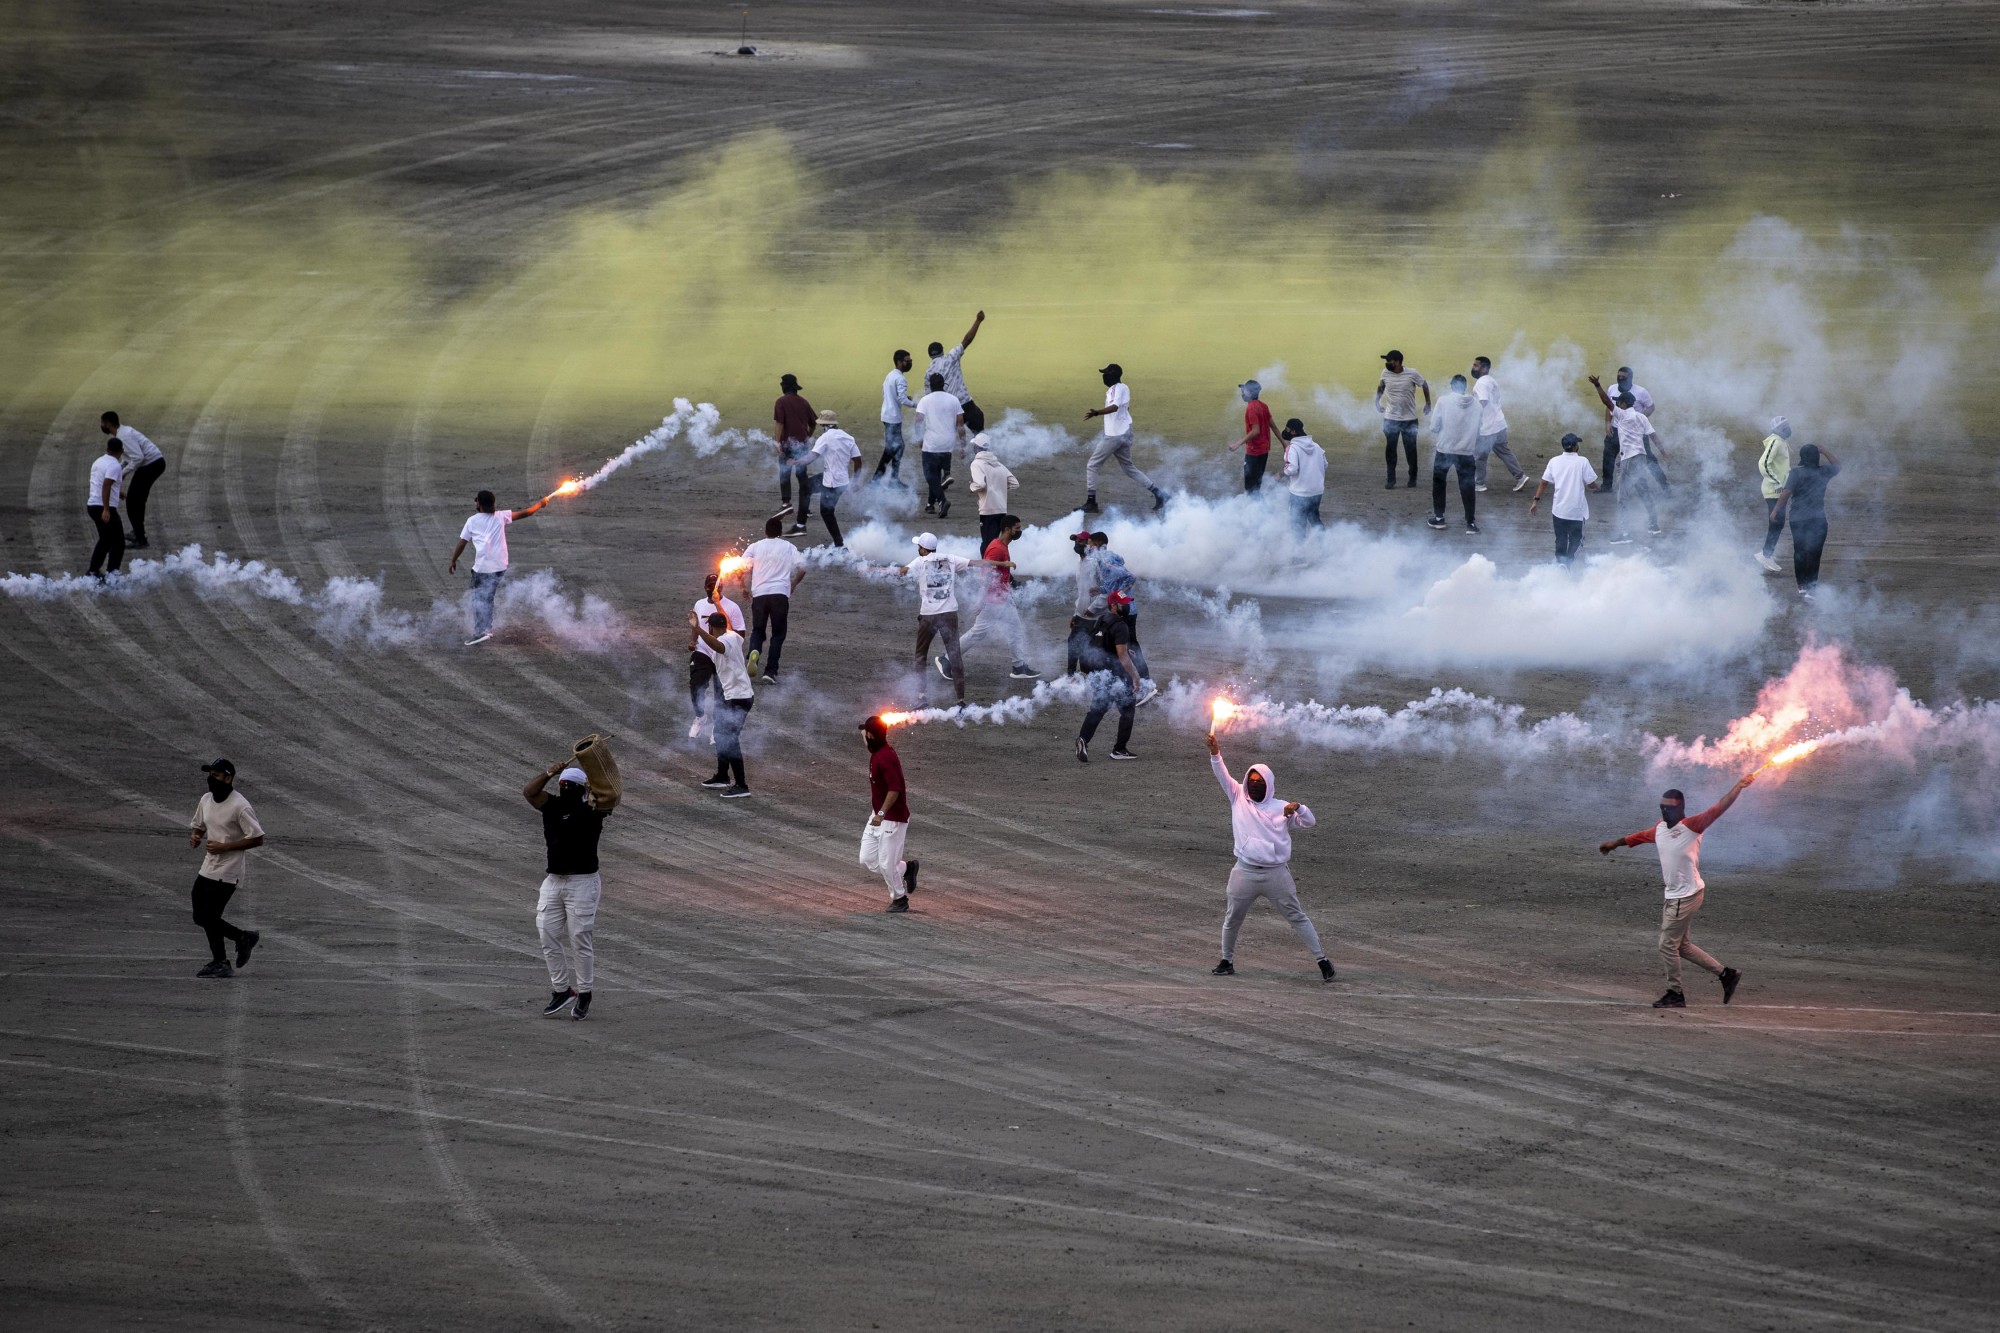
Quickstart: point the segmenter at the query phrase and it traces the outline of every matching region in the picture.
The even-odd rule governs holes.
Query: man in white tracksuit
[[[1284,914],[1317,961],[1322,981],[1332,982],[1336,971],[1325,955],[1313,923],[1302,908],[1289,867],[1292,830],[1315,827],[1316,820],[1309,808],[1299,802],[1278,802],[1273,773],[1265,764],[1252,765],[1241,784],[1231,777],[1221,757],[1217,740],[1211,732],[1207,737],[1213,772],[1230,800],[1236,862],[1228,879],[1226,910],[1222,929],[1221,960],[1211,972],[1220,976],[1234,975],[1233,952],[1241,924],[1257,897],[1263,896]]]

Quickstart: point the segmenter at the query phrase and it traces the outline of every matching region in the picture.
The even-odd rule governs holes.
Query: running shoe
[[[1610,544],[1631,544],[1633,539],[1630,535],[1624,534],[1616,534],[1610,538]]]
[[[905,895],[893,897],[890,904],[885,910],[890,913],[906,913],[909,908],[908,897]]]
[[[204,966],[195,974],[197,978],[206,978],[216,976],[218,968],[227,965],[223,960],[214,960]]]
[[[493,636],[491,632],[479,634],[465,642],[464,646],[470,647],[479,645],[487,642],[491,640]]]
[[[1475,485],[1475,493],[1482,494],[1487,493],[1488,487],[1484,485]]]
[[[746,669],[749,675],[757,676],[761,658],[761,649],[754,649],[749,652],[746,661]]]
[[[912,894],[916,891],[919,862],[915,860],[910,860],[905,863],[903,878],[906,896]]]
[[[1754,557],[1759,565],[1768,572],[1775,573],[1782,573],[1782,565],[1769,554],[1759,549]]]
[[[934,666],[938,674],[947,681],[952,678],[949,671],[947,658],[942,655],[934,658]]]
[[[1153,508],[1155,512],[1163,510],[1167,502],[1167,496],[1165,492],[1159,488],[1155,488],[1152,493],[1155,501]]]
[[[721,794],[724,799],[736,799],[749,797],[753,794],[751,789],[741,783],[723,790]]]
[[[259,931],[244,931],[237,944],[235,955],[234,966],[239,969],[246,966],[253,950],[262,938]]]
[[[1396,489],[1396,484],[1392,475],[1385,483],[1385,489]]]
[[[1080,763],[1089,763],[1088,744],[1083,738],[1079,737],[1075,741],[1075,754]]]
[[[705,780],[700,784],[705,788],[720,789],[733,785],[733,780],[731,776],[719,773]]]
[[[1211,971],[1211,975],[1222,976],[1235,976],[1235,970],[1231,961],[1223,958]]]
[[[1515,482],[1512,488],[1513,492],[1518,492],[1523,489],[1528,485],[1530,479],[1528,475],[1523,473]]]
[[[1323,983],[1329,983],[1333,981],[1336,975],[1335,968],[1327,958],[1320,958],[1317,963]]]
[[[586,991],[579,994],[576,999],[572,1015],[573,1020],[582,1020],[587,1017],[591,1006],[593,992]]]
[[[1726,967],[1719,977],[1723,992],[1723,1001],[1725,1005],[1729,1004],[1742,978],[1740,972],[1732,967]]]
[[[1653,1003],[1652,1008],[1686,1008],[1686,1002],[1683,992],[1676,990],[1669,990],[1658,1000]]]
[[[1082,507],[1081,512],[1085,514],[1098,514],[1100,510],[1096,497],[1093,495],[1088,495]]]
[[[1121,748],[1115,748],[1110,751],[1109,757],[1113,760],[1118,761],[1136,760],[1138,756],[1128,750]]]
[[[561,991],[552,991],[549,1002],[542,1011],[543,1017],[557,1017],[577,999],[577,994],[572,988]]]
[[[1468,535],[1480,535],[1481,530],[1476,523],[1468,523],[1464,531]]]
[[[1427,526],[1436,530],[1444,530],[1447,526],[1446,521],[1440,516],[1433,516],[1427,520]]]
[[[696,738],[700,736],[704,723],[704,719],[698,716],[690,725],[687,734],[690,739]]]
[[[1039,671],[1029,666],[1016,665],[1010,671],[1010,677],[1014,679],[1038,679],[1042,676]]]

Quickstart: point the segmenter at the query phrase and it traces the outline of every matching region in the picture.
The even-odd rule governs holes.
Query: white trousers
[[[992,638],[1004,637],[1008,644],[1013,667],[1028,666],[1028,634],[1018,611],[1010,600],[985,603],[972,627],[960,637],[960,648],[962,653],[979,643]]]
[[[1222,929],[1221,958],[1231,961],[1242,922],[1257,898],[1262,896],[1287,917],[1295,931],[1316,959],[1325,957],[1314,925],[1301,906],[1294,881],[1288,867],[1250,867],[1239,862],[1231,869],[1227,889],[1227,905]]]
[[[601,894],[601,876],[594,873],[586,875],[547,875],[541,884],[537,912],[539,934],[553,989],[559,991],[570,988],[587,993],[594,988],[594,925]]]
[[[863,868],[880,874],[889,890],[892,899],[905,896],[903,878],[905,863],[903,854],[909,823],[884,818],[879,825],[872,822],[864,825],[859,851],[859,863]]]

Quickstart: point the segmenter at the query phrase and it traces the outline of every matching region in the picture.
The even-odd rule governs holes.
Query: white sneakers
[[[1776,559],[1759,549],[1754,553],[1754,557],[1759,565],[1769,573],[1782,573],[1782,566]]]
[[[1512,488],[1513,492],[1518,492],[1523,489],[1528,485],[1530,478],[1528,474],[1524,473],[1516,480]]]

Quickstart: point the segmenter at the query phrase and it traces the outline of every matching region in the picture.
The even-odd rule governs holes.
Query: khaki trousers
[[[1668,991],[1682,992],[1682,958],[1718,976],[1725,970],[1719,962],[1694,944],[1691,938],[1691,921],[1703,902],[1705,892],[1699,891],[1689,897],[1664,901],[1658,947],[1666,974]]]

